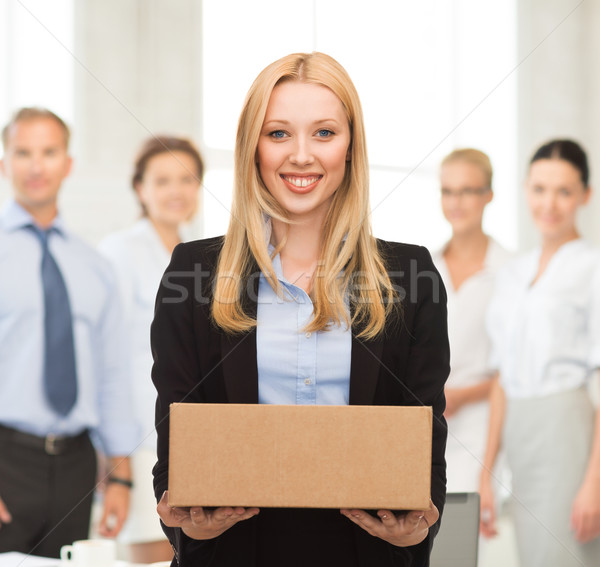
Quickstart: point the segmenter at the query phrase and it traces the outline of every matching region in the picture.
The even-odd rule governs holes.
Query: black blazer
[[[156,423],[158,435],[158,461],[154,469],[155,494],[158,500],[168,485],[169,404],[173,402],[217,403],[258,403],[258,378],[255,331],[229,336],[215,327],[210,318],[211,280],[222,244],[222,237],[178,245],[158,291],[151,338],[154,361],[152,377],[157,390]],[[385,332],[375,340],[365,341],[357,339],[353,327],[349,404],[368,405],[424,405],[433,407],[432,498],[441,514],[445,499],[445,447],[447,430],[443,414],[445,407],[444,384],[450,371],[445,288],[428,252],[424,247],[379,241],[379,248],[393,283],[402,299],[402,317],[388,323]],[[336,511],[262,509],[258,516],[237,524],[214,540],[198,541],[190,539],[178,529],[163,527],[177,554],[174,563],[183,566],[247,567],[332,566],[338,565],[362,567],[387,566],[428,566],[431,546],[440,524],[433,525],[425,541],[415,546],[401,549],[370,535]],[[256,276],[248,282],[245,308],[255,315],[258,280]]]

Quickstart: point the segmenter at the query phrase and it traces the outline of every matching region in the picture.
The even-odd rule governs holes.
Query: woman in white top
[[[100,245],[100,249],[113,263],[119,277],[130,333],[135,405],[133,409],[143,433],[143,440],[139,448],[132,456],[133,484],[129,517],[118,539],[129,546],[130,560],[144,563],[172,559],[172,550],[160,527],[153,490],[151,470],[156,461],[156,433],[154,427],[154,416],[156,393],[151,380],[152,359],[149,336],[156,294],[163,273],[168,264],[174,247],[182,241],[180,233],[181,225],[192,217],[197,207],[199,189],[204,169],[203,161],[196,147],[188,140],[171,137],[162,136],[149,139],[142,147],[136,160],[132,183],[142,209],[142,218],[130,228],[108,236]]]
[[[576,225],[576,214],[590,199],[589,174],[586,155],[579,145],[569,140],[554,140],[539,148],[531,160],[526,187],[529,208],[541,238],[541,246],[510,263],[499,275],[488,318],[488,327],[492,341],[492,361],[500,373],[492,391],[489,439],[481,478],[482,532],[490,537],[496,533],[491,470],[500,444],[504,446],[512,476],[516,535],[521,565],[529,567],[599,566],[600,559],[600,412],[595,411],[585,385],[600,366],[600,253],[580,237]]]
[[[479,150],[466,148],[453,151],[442,162],[440,172],[442,212],[452,228],[452,237],[433,259],[444,281],[448,296],[448,328],[451,351],[451,372],[445,388],[446,402],[445,414],[449,432],[446,451],[447,471],[447,488],[449,492],[476,492],[479,488],[479,477],[485,449],[488,414],[488,400],[493,375],[488,366],[490,344],[485,328],[485,315],[492,293],[496,273],[509,257],[509,253],[483,231],[482,224],[485,207],[492,199],[492,167],[488,156]]]

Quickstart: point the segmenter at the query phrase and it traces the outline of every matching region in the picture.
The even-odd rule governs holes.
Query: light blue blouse
[[[299,287],[287,281],[283,275],[280,257],[276,255],[273,260],[275,273],[284,290],[284,298],[279,298],[262,273],[259,280],[257,315],[257,356],[259,383],[259,403],[272,404],[286,404],[347,405],[349,401],[350,367],[351,363],[351,330],[344,327],[333,327],[329,330],[309,333],[303,330],[312,318],[313,304],[307,293]]]

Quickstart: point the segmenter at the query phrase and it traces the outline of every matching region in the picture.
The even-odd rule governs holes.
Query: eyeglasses
[[[484,194],[490,190],[490,187],[482,187],[478,188],[467,187],[454,191],[447,188],[441,188],[441,195],[443,198],[458,197],[460,198],[465,197],[470,198],[468,197],[480,196]]]

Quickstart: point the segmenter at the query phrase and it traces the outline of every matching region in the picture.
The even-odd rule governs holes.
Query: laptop
[[[479,527],[480,502],[478,493],[447,493],[441,528],[435,539],[431,556],[430,567],[477,567],[478,555]]]

